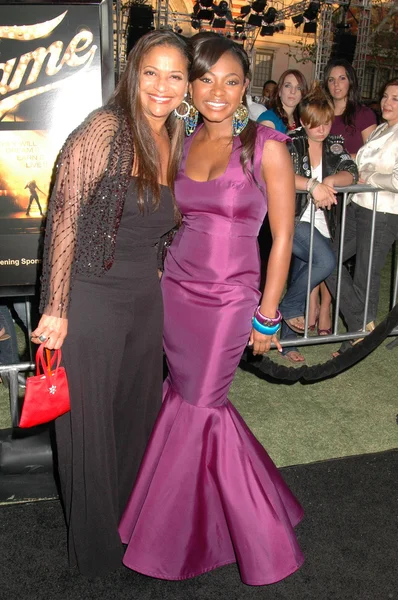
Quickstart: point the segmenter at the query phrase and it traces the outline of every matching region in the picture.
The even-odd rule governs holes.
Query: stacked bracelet
[[[273,335],[279,330],[281,326],[282,316],[278,309],[274,318],[267,317],[262,314],[260,310],[260,306],[258,306],[255,312],[252,323],[254,329],[263,334],[268,335]]]
[[[260,306],[258,306],[255,312],[254,316],[261,325],[265,326],[272,327],[278,324],[282,321],[282,316],[279,310],[277,310],[275,318],[272,318],[264,316],[260,311]]]
[[[308,192],[311,197],[313,196],[313,192],[317,186],[320,182],[316,179],[312,178],[308,180],[306,187],[307,192]]]
[[[267,326],[263,325],[258,321],[256,317],[253,317],[252,324],[254,329],[259,332],[266,335],[273,335],[279,330],[281,326],[280,322],[273,326]]]

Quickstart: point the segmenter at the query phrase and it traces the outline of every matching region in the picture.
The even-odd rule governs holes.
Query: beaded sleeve
[[[123,208],[124,200],[131,174],[133,158],[133,145],[127,121],[121,114],[119,109],[113,107],[102,109],[91,114],[68,138],[61,152],[56,169],[56,178],[48,209],[44,247],[40,311],[48,315],[67,318],[74,278],[79,274],[100,276],[112,265],[116,235]]]

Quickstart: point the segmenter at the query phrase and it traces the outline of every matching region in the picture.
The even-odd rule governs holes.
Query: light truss
[[[316,38],[317,47],[315,69],[315,78],[319,80],[323,78],[324,69],[330,57],[333,47],[333,39],[332,16],[336,9],[352,7],[360,9],[357,40],[354,58],[354,66],[357,71],[360,88],[364,79],[366,58],[370,33],[371,21],[372,0],[320,0],[320,12],[318,18],[318,30]],[[115,41],[114,46],[116,72],[118,76],[124,69],[126,58],[126,45],[129,9],[133,3],[140,3],[135,0],[114,0],[113,4]],[[192,13],[184,13],[173,11],[170,7],[170,0],[156,0],[156,7],[154,11],[155,25],[157,29],[172,29],[176,26],[191,25]],[[310,0],[302,0],[276,11],[275,22],[280,22],[303,13],[308,7]],[[245,22],[245,48],[250,57],[257,37],[258,28],[248,24],[243,16],[239,19]],[[227,21],[225,29],[216,30],[227,35],[234,36],[234,24]],[[214,30],[209,23],[203,22],[200,30]]]

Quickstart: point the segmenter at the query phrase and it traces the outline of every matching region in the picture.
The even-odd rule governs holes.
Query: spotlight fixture
[[[249,5],[245,5],[247,6],[242,6],[240,10],[240,14],[243,16],[250,14],[251,10],[251,6]]]
[[[273,36],[275,31],[275,29],[273,25],[265,25],[264,27],[263,25],[260,31],[260,36]]]
[[[274,25],[275,33],[279,33],[285,31],[286,27],[285,23],[281,22]]]
[[[243,34],[241,34],[240,38],[242,41],[246,41],[247,40],[247,36],[244,32]]]
[[[235,21],[234,30],[235,34],[242,34],[244,31],[245,23],[243,20],[235,19]]]
[[[314,34],[315,34],[317,29],[317,25],[316,21],[311,21],[313,22],[308,22],[304,23],[303,32],[303,33]]]
[[[248,24],[257,27],[261,27],[263,19],[263,15],[257,14],[251,14],[248,19]]]
[[[193,14],[197,19],[202,20],[210,21],[213,19],[214,13],[212,6],[212,0],[199,0],[194,6],[193,10]]]
[[[274,7],[270,7],[266,12],[263,17],[263,21],[268,24],[269,24],[273,23],[276,19],[277,11]]]
[[[256,12],[257,13],[263,13],[265,8],[267,4],[267,0],[254,0],[254,1],[251,6],[252,10]]]
[[[212,27],[215,29],[224,29],[226,26],[226,17],[216,17],[218,16],[214,17],[212,24]]]
[[[298,15],[292,17],[292,21],[297,29],[300,25],[304,22],[304,18],[302,14],[298,14]]]
[[[221,0],[218,5],[213,5],[213,7],[215,14],[221,17],[226,17],[229,7],[228,2],[225,0]]]
[[[200,21],[198,19],[194,18],[192,19],[191,20],[191,27],[196,30],[199,30],[201,25]]]
[[[181,34],[183,30],[179,25],[175,24],[174,27],[174,32],[178,34]]]
[[[307,9],[303,12],[303,16],[305,20],[311,21],[316,20],[320,7],[320,2],[318,1],[311,1]]]

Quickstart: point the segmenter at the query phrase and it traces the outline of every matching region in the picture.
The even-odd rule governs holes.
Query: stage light
[[[248,19],[248,24],[257,27],[261,27],[263,19],[263,15],[255,14],[251,14]]]
[[[267,26],[263,26],[260,31],[260,36],[273,36],[275,31],[275,29],[273,25],[265,25]]]
[[[215,29],[222,29],[226,27],[226,17],[214,17],[212,24],[212,27]]]
[[[247,36],[244,32],[243,34],[241,34],[240,38],[242,41],[246,41],[247,40]]]
[[[285,30],[286,29],[286,25],[283,23],[278,23],[274,25],[275,31],[275,33],[279,33]]]
[[[264,15],[263,17],[263,21],[268,24],[270,24],[274,22],[276,18],[277,12],[277,11],[274,7],[270,7]]]
[[[292,21],[297,29],[300,25],[304,22],[304,18],[302,14],[300,14],[292,17]]]
[[[193,14],[198,20],[212,21],[214,16],[214,12],[212,8],[212,0],[201,0],[194,5]]]
[[[249,5],[241,7],[240,12],[240,13],[242,16],[246,16],[246,15],[250,14],[251,10],[251,6]]]
[[[222,17],[226,17],[229,7],[228,2],[225,0],[221,0],[218,5],[213,5],[214,12],[219,16]]]
[[[197,19],[191,19],[191,27],[196,30],[199,30],[201,25],[199,20]]]
[[[267,0],[255,0],[252,4],[251,8],[257,13],[262,13],[264,10],[267,4]]]
[[[311,21],[316,20],[320,7],[320,2],[312,1],[309,5],[307,9],[303,12],[303,17],[309,21]]]
[[[314,20],[313,22],[306,22],[304,25],[303,29],[303,33],[314,34],[316,33],[317,28],[317,24]]]
[[[239,34],[238,35],[244,32],[244,30],[245,24],[243,20],[240,20],[236,19],[235,21],[234,30],[235,34]]]
[[[181,27],[176,24],[174,27],[174,32],[178,34],[181,34],[183,30]]]

